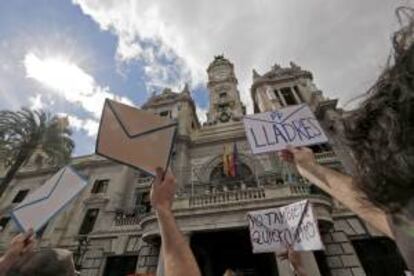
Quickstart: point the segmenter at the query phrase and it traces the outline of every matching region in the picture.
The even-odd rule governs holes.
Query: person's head
[[[235,276],[235,275],[234,271],[230,269],[226,269],[223,275],[224,276]]]
[[[57,275],[62,276],[75,276],[75,271],[71,252],[67,250],[61,249],[48,249],[32,252],[26,256],[20,261],[15,264],[8,272],[6,276],[55,276]]]
[[[414,43],[414,20],[410,17],[408,24],[394,35],[394,52],[393,61],[383,73],[375,84],[370,90],[364,102],[344,120],[344,131],[343,135],[347,144],[351,149],[356,162],[355,173],[358,187],[365,193],[370,201],[377,205],[390,211],[398,211],[403,207],[407,205],[414,195]],[[398,11],[414,14],[411,9],[403,8]]]

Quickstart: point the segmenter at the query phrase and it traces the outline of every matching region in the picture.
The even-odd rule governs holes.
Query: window
[[[221,92],[219,95],[220,98],[223,99],[221,98],[226,98],[227,97],[227,93],[225,92]]]
[[[97,180],[95,181],[91,191],[92,194],[103,193],[105,193],[106,192],[109,181],[109,179],[104,179],[100,180]]]
[[[325,251],[319,250],[317,251],[313,251],[314,256],[318,266],[321,275],[326,276],[331,276],[331,273],[328,265],[327,264],[326,256],[324,252]]]
[[[136,190],[135,203],[135,205],[138,210],[139,208],[140,213],[147,213],[151,211],[150,196],[150,195],[149,191]]]
[[[287,105],[293,105],[297,104],[296,100],[292,92],[291,88],[287,87],[289,88],[283,88],[281,89],[281,93]]]
[[[9,222],[10,218],[11,217],[4,217],[0,219],[0,232],[4,231],[4,230],[7,226]]]
[[[136,275],[135,273],[138,260],[138,256],[134,255],[130,255],[132,256],[111,256],[107,257],[105,268],[103,274],[104,276],[121,275]]]
[[[159,113],[160,116],[165,117],[169,116],[170,112],[167,110],[168,111],[163,111]]]
[[[99,209],[89,209],[86,213],[80,229],[79,232],[80,235],[84,235],[88,234],[92,231],[98,215],[99,211]]]
[[[387,238],[372,238],[368,239],[364,239],[351,241],[354,247],[362,266],[364,269],[367,275],[383,276],[390,275],[404,275],[404,270],[406,270],[406,267],[402,258],[399,253],[397,248],[394,242]]]
[[[14,198],[12,202],[13,203],[18,203],[22,202],[27,195],[29,191],[29,189],[25,189],[27,190],[22,190],[18,191],[18,192]]]

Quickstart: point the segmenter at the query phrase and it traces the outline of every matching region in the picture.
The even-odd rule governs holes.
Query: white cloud
[[[117,55],[121,61],[139,59],[147,62],[146,69],[149,79],[155,85],[179,85],[188,80],[195,86],[204,82],[206,78],[205,70],[214,55],[224,53],[235,65],[243,101],[248,104],[248,109],[252,111],[249,90],[251,83],[251,71],[254,67],[263,73],[275,62],[285,65],[292,60],[313,72],[318,86],[330,97],[341,97],[344,101],[366,90],[379,72],[386,59],[391,45],[389,39],[391,33],[395,28],[394,8],[404,1],[368,0],[313,0],[309,1],[291,0],[261,0],[257,1],[239,0],[203,0],[197,1],[189,0],[149,1],[127,0],[123,1],[111,0],[72,0],[75,4],[79,5],[84,13],[92,17],[103,30],[109,30],[118,36],[119,41]],[[166,64],[172,64],[169,68],[159,69]],[[153,61],[147,54],[153,54]]]
[[[70,127],[76,130],[78,130],[85,131],[87,135],[91,137],[95,137],[97,134],[99,126],[99,122],[97,120],[88,118],[84,119],[77,116],[64,113],[59,113],[59,116],[66,117],[68,118]]]
[[[202,124],[207,121],[207,112],[208,112],[207,108],[201,108],[201,107],[197,105],[196,107],[196,111],[198,119],[199,119],[201,124]]]
[[[35,54],[30,52],[25,55],[24,64],[26,71],[26,77],[37,81],[49,88],[52,92],[56,93],[72,104],[76,104],[80,106],[95,118],[99,118],[105,99],[108,98],[114,99],[131,105],[131,101],[124,97],[119,97],[110,91],[108,87],[103,87],[98,85],[92,76],[87,73],[81,68],[75,64],[63,58],[57,57],[52,57],[40,58]]]
[[[32,97],[29,98],[30,106],[31,109],[40,110],[38,109],[43,109],[45,107],[45,103],[43,102],[40,94],[36,94],[36,96]]]

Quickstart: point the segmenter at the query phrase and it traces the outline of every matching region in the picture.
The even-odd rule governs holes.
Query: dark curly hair
[[[353,156],[356,162],[355,171],[355,177],[358,188],[366,194],[369,200],[378,206],[392,212],[398,211],[414,198],[414,111],[413,107],[414,87],[414,9],[405,7],[397,9],[397,16],[403,26],[393,37],[394,50],[388,62],[387,67],[376,82],[367,93],[367,97],[357,109],[353,111],[343,121],[344,132],[343,137],[347,145],[351,148]],[[403,18],[408,19],[406,24],[402,23]]]

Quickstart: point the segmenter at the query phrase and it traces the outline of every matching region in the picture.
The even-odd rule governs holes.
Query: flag
[[[227,155],[228,155],[227,153],[227,149],[226,145],[224,145],[223,150],[223,172],[225,176],[228,176],[229,169],[229,165]]]
[[[232,175],[233,177],[237,177],[238,175],[238,164],[239,166],[238,155],[237,145],[235,142],[233,146],[232,161]]]
[[[227,146],[227,145],[224,146],[223,155],[223,172],[226,177],[236,177],[238,174],[238,152],[236,143],[235,142],[232,148]]]

